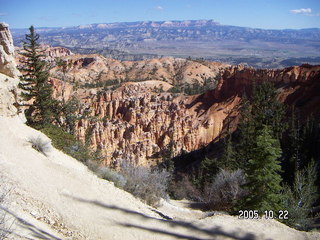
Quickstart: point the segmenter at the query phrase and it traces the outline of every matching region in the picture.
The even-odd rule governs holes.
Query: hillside
[[[118,239],[207,239],[277,239],[315,240],[320,237],[320,233],[307,233],[296,231],[274,220],[241,220],[234,216],[218,215],[208,217],[203,213],[178,206],[173,203],[166,203],[158,210],[153,209],[136,199],[130,194],[115,187],[109,182],[98,178],[79,162],[52,148],[48,158],[32,148],[28,140],[32,136],[46,138],[42,134],[26,126],[18,118],[9,118],[0,116],[0,158],[1,186],[11,190],[7,197],[9,216],[16,221],[12,228],[14,232],[9,239],[75,239],[79,240]],[[170,217],[174,220],[166,220]]]

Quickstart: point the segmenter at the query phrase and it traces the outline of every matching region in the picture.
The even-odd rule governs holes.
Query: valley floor
[[[10,239],[90,239],[95,240],[104,239],[108,240],[117,239],[139,239],[143,240],[162,239],[297,239],[320,239],[320,233],[313,233],[299,232],[273,220],[241,220],[236,217],[225,215],[216,215],[208,217],[201,211],[189,209],[174,201],[164,201],[163,206],[158,209],[153,209],[135,198],[130,194],[115,187],[112,183],[98,178],[81,163],[55,149],[51,150],[47,157],[34,150],[28,140],[31,136],[45,138],[43,134],[25,125],[17,118],[10,118],[0,117],[0,183],[2,191],[9,190],[7,195],[6,216],[15,224],[10,228],[14,233],[10,235]]]

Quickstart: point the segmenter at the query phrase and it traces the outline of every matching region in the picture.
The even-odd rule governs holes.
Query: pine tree
[[[38,42],[39,38],[39,35],[35,33],[34,27],[32,26],[29,28],[30,34],[26,34],[26,40],[23,44],[23,51],[21,54],[26,59],[22,62],[24,66],[19,70],[23,73],[22,74],[19,85],[22,91],[21,95],[25,103],[21,105],[26,107],[25,113],[28,125],[42,125],[53,121],[53,116],[52,111],[54,108],[55,102],[52,98],[52,90],[50,85],[48,81],[49,74],[46,68],[46,64],[43,58],[43,53]]]
[[[244,95],[241,113],[241,117],[238,130],[239,134],[239,142],[237,145],[237,153],[239,157],[238,161],[241,169],[245,170],[247,181],[246,188],[249,193],[244,200],[239,206],[243,208],[258,210],[262,210],[269,209],[276,210],[280,208],[280,192],[281,188],[280,184],[281,180],[280,171],[281,167],[278,159],[281,155],[281,150],[279,140],[286,126],[283,122],[284,114],[285,110],[281,103],[277,100],[277,93],[271,83],[263,83],[259,85],[253,84],[253,92],[250,101]]]
[[[291,186],[292,186],[293,182],[294,182],[295,174],[298,170],[299,166],[299,162],[301,158],[301,136],[300,124],[296,117],[294,109],[292,109],[292,113],[291,118],[289,122],[289,126],[288,130],[287,135],[282,143],[283,154],[282,167],[284,171],[283,174],[284,182],[285,182]]]
[[[320,139],[320,126],[312,116],[305,121],[304,124],[301,124],[298,115],[296,111],[292,110],[292,115],[290,123],[290,127],[282,142],[282,146],[284,151],[283,158],[284,179],[286,183],[292,186],[296,172],[303,169],[310,164],[312,159],[319,159]]]
[[[224,149],[223,154],[220,160],[222,165],[224,169],[231,170],[235,170],[239,168],[239,164],[236,159],[232,140],[232,136],[230,130],[230,123],[229,121],[227,128],[228,128],[228,132],[227,136],[223,139]]]
[[[218,158],[212,158],[205,157],[201,162],[198,173],[197,175],[198,175],[196,179],[194,179],[193,183],[199,188],[203,188],[206,183],[212,182],[212,181],[221,168],[221,162],[216,159]]]
[[[263,128],[264,125],[270,126],[272,131],[273,136],[279,139],[284,131],[286,130],[287,126],[284,121],[285,109],[284,105],[277,99],[277,93],[272,83],[268,82],[264,82],[259,85],[254,85],[253,89],[252,98],[252,108],[251,112],[254,126],[255,126],[255,130],[259,130]]]
[[[172,174],[173,173],[175,169],[173,157],[174,157],[174,148],[173,131],[171,135],[170,133],[170,139],[169,143],[166,147],[162,152],[162,162],[165,169]]]
[[[252,157],[249,161],[246,169],[245,170],[247,182],[246,186],[245,186],[249,193],[244,202],[243,209],[252,209],[262,211],[271,209],[275,211],[281,209],[281,193],[280,195],[281,187],[280,185],[281,177],[279,173],[281,169],[280,163],[278,159],[281,154],[280,142],[272,136],[272,132],[269,127],[265,125],[257,134],[256,141],[256,145],[254,149]]]
[[[241,113],[241,117],[239,125],[238,124],[239,141],[236,147],[238,155],[238,164],[240,169],[245,169],[247,166],[248,162],[252,157],[253,152],[252,152],[255,145],[256,139],[255,140],[256,132],[254,120],[252,114],[252,108],[249,101],[245,95],[242,100]]]
[[[319,195],[315,183],[317,177],[316,166],[315,162],[312,160],[304,169],[296,171],[295,176],[294,182],[292,187],[286,186],[284,193],[284,207],[288,210],[289,214],[288,219],[285,223],[293,227],[303,230],[307,230],[311,223],[310,215],[313,205],[317,199]]]

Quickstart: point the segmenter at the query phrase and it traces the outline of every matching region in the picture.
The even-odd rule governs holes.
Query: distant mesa
[[[305,29],[295,30],[291,29],[279,30],[262,29],[243,27],[223,25],[214,20],[187,20],[181,21],[171,20],[169,21],[145,21],[90,24],[63,28],[42,28],[36,29],[41,35],[41,41],[52,46],[60,46],[70,48],[74,53],[87,54],[98,53],[110,58],[121,60],[141,60],[164,56],[202,58],[209,60],[224,62],[230,64],[241,64],[261,68],[279,68],[306,63],[315,64],[320,64],[320,29]],[[13,29],[14,42],[16,46],[20,45],[25,36],[27,29]]]

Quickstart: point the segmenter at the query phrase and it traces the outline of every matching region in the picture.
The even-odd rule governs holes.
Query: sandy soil
[[[47,138],[39,132],[22,124],[18,118],[10,118],[0,117],[0,169],[1,185],[11,190],[7,198],[7,214],[14,222],[12,239],[90,239],[95,240],[104,239],[108,240],[117,239],[139,239],[143,240],[162,239],[299,239],[320,239],[320,233],[311,233],[299,232],[273,220],[240,220],[234,216],[218,215],[208,217],[201,211],[188,209],[173,201],[164,201],[163,206],[158,209],[153,209],[135,198],[131,195],[115,187],[112,183],[99,179],[83,165],[74,159],[54,149],[49,152],[47,157],[33,149],[28,141],[33,136]]]

